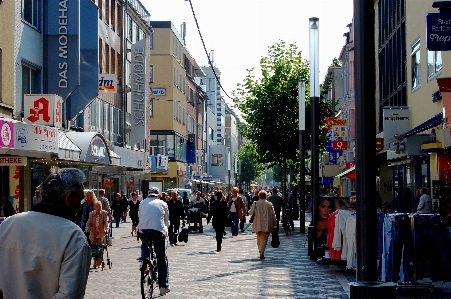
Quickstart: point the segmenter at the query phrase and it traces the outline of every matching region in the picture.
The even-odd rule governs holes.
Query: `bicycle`
[[[147,248],[150,255],[144,259],[141,257],[137,259],[140,261],[140,279],[141,291],[142,299],[151,299],[153,295],[153,291],[158,287],[158,271],[156,255],[153,248],[153,238],[147,237],[141,242],[146,242]]]

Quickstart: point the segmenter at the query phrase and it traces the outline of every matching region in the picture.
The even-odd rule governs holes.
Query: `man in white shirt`
[[[167,203],[158,198],[159,193],[159,189],[155,187],[151,187],[148,192],[148,197],[140,203],[138,214],[139,222],[137,227],[138,235],[142,242],[141,247],[141,259],[145,259],[149,254],[147,248],[145,239],[153,239],[153,247],[157,258],[157,262],[159,273],[158,277],[160,289],[160,295],[164,295],[170,291],[168,280],[168,266],[167,257],[165,251],[166,245],[165,240],[168,235],[169,217],[169,211]]]

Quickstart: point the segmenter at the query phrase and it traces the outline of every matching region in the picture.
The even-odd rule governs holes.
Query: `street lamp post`
[[[300,155],[299,153],[300,173],[299,187],[298,189],[300,208],[300,233],[303,234],[305,233],[305,172],[304,168],[305,166],[305,162],[303,142],[303,133],[305,130],[305,81],[301,80],[298,83],[298,90],[299,112],[299,147]]]
[[[311,17],[309,20],[309,38],[310,54],[309,52],[310,60],[310,97],[312,113],[311,122],[311,148],[312,154],[311,158],[312,170],[311,182],[312,186],[312,225],[309,229],[309,250],[312,250],[310,256],[311,259],[316,258],[316,238],[317,216],[317,204],[319,189],[319,145],[318,147],[319,139],[319,101],[320,97],[319,76],[319,18]]]

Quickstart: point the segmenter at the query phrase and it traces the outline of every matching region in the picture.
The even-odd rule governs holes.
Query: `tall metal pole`
[[[312,225],[313,227],[310,232],[309,243],[312,243],[310,248],[313,249],[311,258],[315,258],[316,248],[317,213],[317,209],[316,204],[318,199],[319,189],[319,118],[319,98],[320,94],[319,81],[319,18],[313,17],[309,19],[309,28],[310,32],[309,36],[310,54],[310,97],[312,113],[311,122],[311,136],[312,155],[311,160],[312,166],[312,174],[311,178],[312,188],[312,200],[313,204],[312,215]],[[313,230],[313,236],[311,235]]]
[[[354,0],[354,20],[355,78],[359,78],[356,82],[355,94],[356,126],[356,155],[355,159],[356,175],[356,248],[356,282],[350,282],[350,299],[380,298],[391,299],[396,297],[396,283],[390,282],[377,282],[377,275],[377,221],[376,186],[374,169],[372,166],[376,155],[375,150],[376,117],[375,112],[375,86],[376,82],[375,65],[375,46],[374,37],[375,15],[373,1],[366,1]]]
[[[357,255],[356,260],[357,264],[356,275],[356,281],[377,281],[377,240],[375,236],[377,232],[377,212],[375,194],[376,190],[373,164],[375,159],[375,135],[376,131],[375,102],[375,84],[376,80],[375,69],[375,51],[374,34],[375,14],[373,1],[366,1],[354,0],[355,67],[355,78],[359,78],[356,85],[356,98],[355,102],[356,114],[356,157],[355,161],[356,173],[356,194],[357,198],[356,205],[356,237]]]
[[[299,176],[300,174],[299,187],[297,193],[299,194],[300,212],[300,233],[303,234],[305,233],[305,168],[305,162],[303,142],[303,133],[305,130],[305,83],[302,79],[298,83],[298,90],[299,112],[299,150],[300,152],[299,157],[300,169]]]

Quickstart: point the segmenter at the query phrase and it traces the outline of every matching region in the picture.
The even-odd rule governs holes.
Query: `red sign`
[[[24,97],[24,122],[37,125],[44,125],[56,127],[62,127],[62,99],[59,95],[25,94]]]
[[[347,141],[332,141],[332,148],[335,150],[346,150],[347,148]]]
[[[346,162],[345,166],[346,164],[346,169],[348,169],[355,166],[355,162]]]
[[[376,150],[383,150],[384,148],[384,138],[376,138]]]

